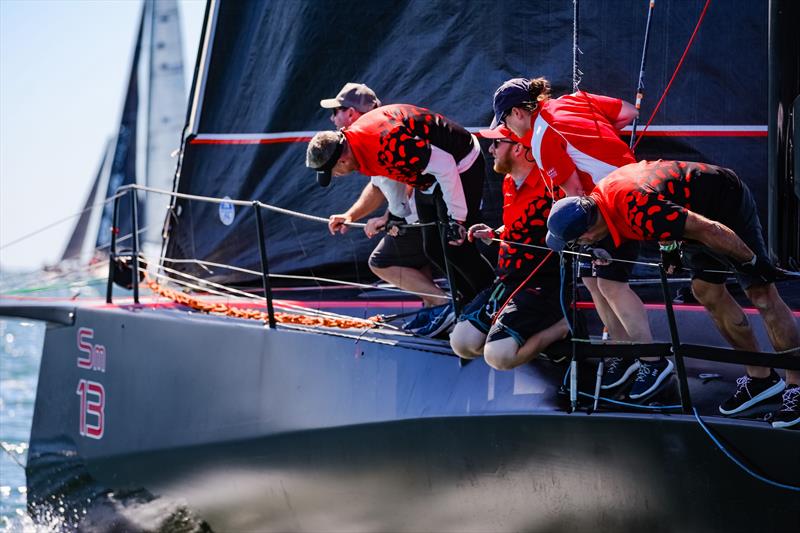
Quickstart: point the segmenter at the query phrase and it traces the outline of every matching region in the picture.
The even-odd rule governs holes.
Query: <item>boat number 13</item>
[[[84,379],[80,379],[76,393],[80,398],[80,414],[79,431],[81,436],[97,439],[101,439],[104,432],[104,420],[105,392],[102,384]]]

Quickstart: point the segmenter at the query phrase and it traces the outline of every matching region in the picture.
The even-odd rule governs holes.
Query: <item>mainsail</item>
[[[642,1],[581,3],[578,21],[573,21],[573,2],[565,0],[526,2],[375,1],[342,0],[331,2],[300,0],[293,2],[212,2],[199,68],[192,122],[185,138],[178,192],[257,201],[325,217],[348,208],[366,181],[355,177],[341,179],[324,191],[304,167],[305,140],[318,130],[333,128],[318,100],[333,96],[346,81],[363,82],[375,90],[384,103],[403,102],[428,107],[472,128],[490,124],[492,91],[505,79],[516,76],[544,76],[551,80],[556,96],[573,91],[573,28],[578,27],[580,89],[634,100],[647,10]],[[752,187],[760,206],[766,205],[766,93],[755,88],[766,76],[767,8],[763,3],[738,0],[712,4],[680,73],[638,151],[638,158],[675,158],[710,161],[733,168]],[[167,258],[215,261],[259,270],[253,215],[250,209],[222,210],[218,205],[178,200],[166,250]],[[352,279],[369,274],[364,261],[374,245],[356,230],[334,241],[324,225],[266,213],[265,227],[271,272],[279,273],[311,271],[318,275],[347,271]],[[659,0],[651,33],[643,123],[670,79],[704,5],[698,1]],[[191,274],[224,282],[249,281],[248,274],[217,269],[214,274],[186,263],[178,267]],[[496,223],[500,202],[500,180],[488,179],[484,196],[485,218]]]

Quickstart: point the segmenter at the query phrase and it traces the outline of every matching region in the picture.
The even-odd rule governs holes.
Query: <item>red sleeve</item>
[[[609,122],[614,123],[619,116],[622,108],[622,100],[617,98],[608,97],[608,96],[585,93],[585,94],[591,105],[595,110],[609,119]]]
[[[576,170],[576,166],[567,152],[565,139],[551,128],[547,128],[540,139],[539,146],[534,148],[534,155],[538,154],[537,160],[542,171],[542,175],[548,185],[552,188],[562,185]],[[536,139],[532,140],[535,144]]]

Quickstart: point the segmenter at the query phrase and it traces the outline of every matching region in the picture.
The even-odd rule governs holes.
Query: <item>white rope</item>
[[[394,287],[385,287],[320,277],[282,274],[269,274],[269,278],[293,279],[322,282],[334,283],[338,285],[342,285],[373,290],[382,290],[422,296],[451,299],[450,296],[425,293],[407,290]],[[211,266],[228,269],[260,277],[262,273],[257,271],[234,266],[195,259],[173,259],[165,257],[164,260],[173,263],[194,263],[200,265]]]

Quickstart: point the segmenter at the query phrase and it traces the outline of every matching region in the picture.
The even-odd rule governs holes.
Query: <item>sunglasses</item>
[[[350,108],[348,107],[338,107],[332,109],[332,116],[336,117],[337,113],[342,112]]]
[[[504,143],[511,144],[517,144],[513,141],[505,139],[495,139],[492,141],[492,145],[495,149],[499,148],[500,144]]]

